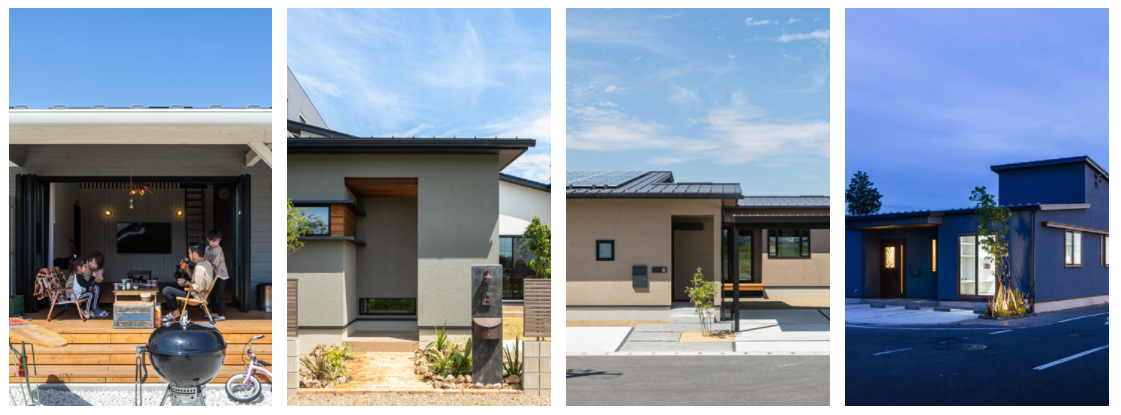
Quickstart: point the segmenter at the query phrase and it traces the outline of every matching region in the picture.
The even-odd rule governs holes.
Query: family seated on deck
[[[203,298],[213,293],[215,299],[214,306],[214,321],[225,321],[225,288],[229,278],[223,251],[219,245],[222,237],[220,231],[212,230],[207,233],[207,246],[197,242],[188,243],[188,257],[184,258],[180,265],[188,278],[177,278],[175,284],[164,287],[162,291],[166,301],[166,309],[171,311],[163,317],[164,322],[180,318],[179,302],[175,298],[186,298],[190,296],[187,289],[195,290]],[[100,296],[100,283],[104,281],[104,272],[105,260],[102,252],[94,251],[86,260],[75,255],[70,258],[66,284],[73,289],[75,297],[87,299],[85,310],[79,309],[88,318],[108,317],[109,313],[99,308],[97,304]]]

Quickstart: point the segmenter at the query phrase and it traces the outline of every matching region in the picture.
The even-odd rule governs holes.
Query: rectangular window
[[[1080,267],[1082,262],[1082,249],[1081,245],[1082,236],[1081,232],[1068,230],[1065,233],[1064,254],[1065,266],[1070,267]]]
[[[416,298],[360,298],[360,315],[403,316],[416,316]]]
[[[810,230],[786,229],[783,230],[768,230],[768,256],[771,258],[810,258]]]
[[[959,294],[973,296],[989,296],[995,294],[996,284],[996,271],[993,259],[977,235],[959,236]]]
[[[323,236],[330,235],[330,207],[299,207],[304,210],[304,215],[308,229],[307,236]]]
[[[1103,235],[1103,244],[1102,242],[1103,250],[1102,254],[1103,262],[1103,266],[1109,268],[1109,235]]]
[[[614,240],[596,240],[596,257],[597,261],[614,261],[615,257],[614,244]]]
[[[937,272],[937,239],[932,239],[931,252],[932,256],[931,269],[932,274]]]
[[[500,236],[499,251],[499,257],[503,270],[503,300],[524,299],[524,279],[533,278],[534,274],[528,263],[535,256],[527,249],[525,237],[520,236]]]

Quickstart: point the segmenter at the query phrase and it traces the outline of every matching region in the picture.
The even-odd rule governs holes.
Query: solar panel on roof
[[[566,174],[566,185],[569,187],[591,187],[595,186],[610,187],[617,187],[638,178],[647,173],[643,171],[573,171]]]

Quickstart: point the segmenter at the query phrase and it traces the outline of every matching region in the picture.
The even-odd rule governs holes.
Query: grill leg
[[[198,386],[198,393],[201,406],[206,406],[206,404],[204,394],[204,390],[203,386]]]
[[[168,386],[162,398],[159,406],[164,406],[167,400],[169,395],[171,392],[171,386],[169,383]]]

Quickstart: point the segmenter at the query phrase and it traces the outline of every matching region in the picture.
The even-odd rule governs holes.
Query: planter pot
[[[24,297],[21,295],[9,295],[9,317],[13,317],[22,316],[24,312]]]

